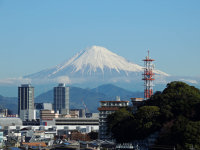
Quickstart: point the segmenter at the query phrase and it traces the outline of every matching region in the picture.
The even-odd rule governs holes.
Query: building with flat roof
[[[82,118],[83,117],[84,119],[85,115],[85,109],[70,109],[70,114],[71,118]]]
[[[50,103],[35,103],[35,109],[36,115],[36,119],[40,119],[40,111],[43,110],[53,110],[52,104]]]
[[[0,117],[7,117],[8,115],[8,109],[0,109]]]
[[[44,109],[48,110],[52,110],[53,109],[52,104],[53,103],[36,103],[35,104],[34,103],[35,109],[40,110],[44,110]]]
[[[22,126],[22,120],[20,118],[14,117],[0,117],[0,126],[4,127],[7,126]]]
[[[140,105],[142,105],[144,102],[145,101],[144,98],[131,98],[131,100],[133,108],[133,112],[135,113]]]
[[[69,87],[66,87],[65,84],[62,83],[60,84],[56,87],[54,87],[54,108],[55,112],[59,112],[59,114],[69,114]]]
[[[40,118],[41,124],[46,126],[49,125],[55,125],[55,123],[54,119],[59,117],[59,114],[54,112],[54,110],[40,110]]]
[[[22,120],[22,121],[35,119],[34,110],[34,87],[33,87],[29,84],[23,84],[19,87],[18,88],[18,114]]]
[[[118,110],[122,107],[127,107],[129,105],[129,101],[120,101],[120,100],[118,97],[117,101],[100,101],[100,107],[98,108],[99,112],[99,139],[102,140],[108,140],[112,138],[108,135],[107,134],[107,128],[106,119],[109,114],[113,113]]]
[[[97,118],[55,118],[55,125],[69,125],[67,126],[72,125],[81,126],[82,124],[82,126],[86,125],[89,126],[90,124],[90,126],[94,125],[98,126],[99,124],[99,119]]]

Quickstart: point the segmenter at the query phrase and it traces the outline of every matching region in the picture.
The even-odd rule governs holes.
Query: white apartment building
[[[109,114],[113,113],[119,109],[119,108],[123,107],[127,107],[129,105],[129,101],[120,101],[120,99],[116,100],[118,101],[100,101],[100,107],[98,108],[99,112],[99,139],[104,140],[109,140],[111,137],[107,135],[106,134],[107,127],[106,124],[106,119]]]

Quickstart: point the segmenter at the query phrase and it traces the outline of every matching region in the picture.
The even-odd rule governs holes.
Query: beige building
[[[79,116],[79,111],[77,110],[70,110],[70,114],[71,118],[78,118]]]
[[[47,124],[51,123],[49,124],[55,124],[54,121],[54,119],[59,117],[59,114],[54,112],[54,110],[40,110],[40,114],[41,124],[47,126]]]

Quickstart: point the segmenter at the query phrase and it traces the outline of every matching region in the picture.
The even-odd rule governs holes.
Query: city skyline
[[[94,45],[102,46],[136,64],[143,65],[142,59],[146,56],[148,48],[150,50],[152,58],[156,60],[156,68],[175,76],[200,76],[200,72],[198,69],[200,51],[197,51],[200,47],[199,37],[200,33],[199,24],[200,26],[200,19],[199,1],[194,1],[190,2],[186,1],[129,1],[100,1],[45,1],[6,1],[2,0],[0,3],[0,17],[2,21],[0,25],[1,30],[0,42],[1,61],[0,68],[1,68],[0,81],[9,78],[16,78],[37,72],[41,70],[55,66],[65,60],[69,59],[81,50]]]

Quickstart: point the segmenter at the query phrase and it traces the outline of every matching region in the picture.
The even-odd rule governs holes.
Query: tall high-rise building
[[[18,88],[18,113],[20,117],[22,120],[22,121],[35,119],[34,112],[34,87],[33,87],[29,84],[23,84],[19,87]]]
[[[54,108],[55,112],[58,112],[58,110],[60,114],[69,114],[69,87],[66,87],[65,84],[62,83],[60,84],[56,87],[54,87]]]

